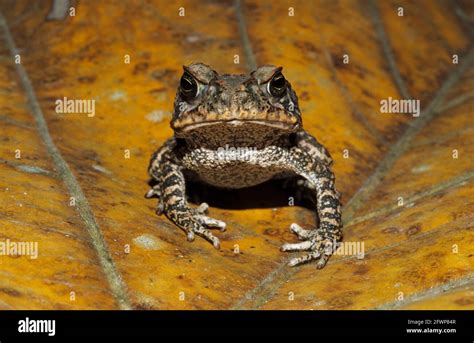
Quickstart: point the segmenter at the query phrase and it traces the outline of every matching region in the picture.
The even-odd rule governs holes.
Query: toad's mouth
[[[253,124],[288,131],[296,131],[301,125],[301,121],[298,117],[278,112],[274,112],[263,115],[257,115],[253,114],[249,115],[232,116],[209,114],[204,116],[200,115],[192,115],[177,119],[171,123],[171,126],[176,133],[185,133],[196,129],[213,126],[220,126],[224,125],[237,127],[244,126],[248,124]]]

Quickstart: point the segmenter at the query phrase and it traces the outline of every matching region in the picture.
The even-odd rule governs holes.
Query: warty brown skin
[[[191,179],[222,188],[235,189],[253,186],[274,178],[298,178],[300,187],[306,188],[314,195],[315,205],[320,224],[316,229],[307,230],[294,223],[289,228],[302,241],[298,243],[287,243],[282,246],[281,251],[308,251],[301,256],[290,260],[288,264],[292,266],[316,260],[318,268],[322,268],[334,251],[336,242],[342,239],[342,228],[340,195],[335,188],[335,177],[330,167],[332,160],[327,150],[313,137],[302,128],[302,120],[296,95],[279,68],[268,65],[260,67],[249,75],[220,75],[205,64],[196,63],[185,67],[176,96],[171,124],[175,134],[162,145],[152,156],[148,170],[151,177],[156,183],[146,196],[159,198],[157,213],[164,214],[175,224],[186,232],[188,241],[193,241],[196,235],[203,237],[219,249],[220,241],[210,230],[216,228],[222,231],[227,227],[224,222],[207,216],[208,205],[204,202],[196,208],[190,207],[186,199],[186,179]]]

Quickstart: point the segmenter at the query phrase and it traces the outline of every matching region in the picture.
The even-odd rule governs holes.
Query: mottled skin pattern
[[[328,152],[316,139],[303,130],[301,117],[296,94],[281,72],[282,68],[267,65],[259,68],[249,75],[220,75],[205,64],[195,63],[185,68],[174,104],[174,113],[170,124],[176,134],[152,155],[148,172],[156,184],[145,196],[159,198],[157,213],[164,214],[187,234],[187,239],[192,242],[197,234],[212,243],[216,248],[220,248],[220,240],[209,230],[215,228],[225,231],[226,223],[206,216],[208,206],[205,202],[196,208],[190,207],[186,199],[185,188],[186,180],[197,180],[214,186],[231,189],[253,186],[274,178],[299,178],[298,186],[310,191],[314,198],[320,226],[309,231],[294,223],[289,229],[300,239],[300,243],[289,243],[282,246],[281,251],[308,251],[304,255],[290,260],[290,266],[317,260],[317,268],[322,268],[334,251],[335,243],[341,239],[341,206],[334,182],[334,175],[330,168],[332,161]]]

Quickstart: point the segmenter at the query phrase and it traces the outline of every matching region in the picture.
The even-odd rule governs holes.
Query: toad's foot
[[[297,243],[290,243],[284,244],[281,248],[282,251],[311,251],[307,254],[290,260],[288,264],[290,266],[294,266],[315,260],[319,260],[316,266],[319,269],[323,268],[332,254],[334,249],[334,244],[338,237],[330,237],[325,230],[306,230],[301,228],[298,224],[294,223],[290,226],[290,230],[303,242]]]
[[[149,199],[155,197],[159,198],[158,203],[155,212],[159,215],[161,215],[164,211],[164,204],[161,198],[162,198],[161,195],[160,185],[156,185],[148,191],[145,195],[145,198]]]
[[[190,208],[180,209],[173,209],[166,214],[170,217],[170,219],[186,232],[188,241],[194,241],[196,234],[213,244],[216,249],[220,249],[220,242],[218,238],[211,233],[210,229],[219,229],[222,233],[226,228],[226,223],[222,221],[209,217],[205,215],[209,207],[207,203],[203,203],[195,209]]]

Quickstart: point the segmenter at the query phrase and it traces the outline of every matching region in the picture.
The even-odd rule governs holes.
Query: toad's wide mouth
[[[226,125],[238,127],[239,126],[244,126],[247,124],[254,124],[287,131],[294,131],[301,127],[301,121],[298,117],[281,112],[272,112],[270,113],[256,115],[255,113],[247,114],[242,114],[238,116],[210,114],[202,115],[190,115],[183,118],[179,118],[171,122],[171,126],[176,134],[185,133],[197,129],[211,126]]]

